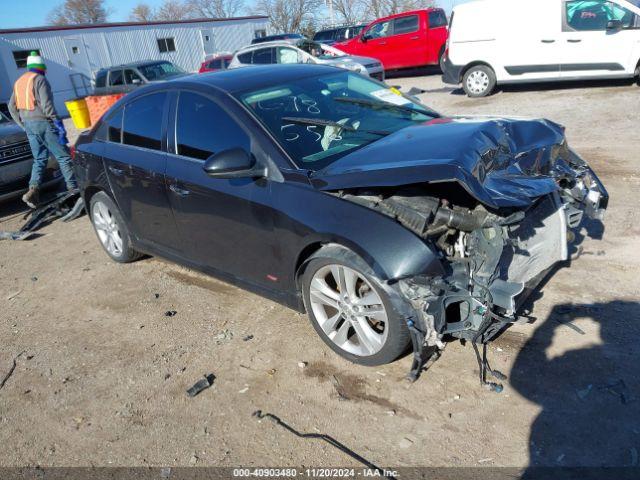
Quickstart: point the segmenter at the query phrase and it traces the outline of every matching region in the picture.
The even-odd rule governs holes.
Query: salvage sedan
[[[585,215],[601,220],[609,196],[590,167],[568,146],[561,126],[547,120],[445,117],[384,84],[349,71],[324,66],[292,65],[256,67],[190,77],[140,89],[117,103],[93,129],[79,138],[75,158],[78,177],[97,236],[109,256],[117,262],[131,262],[145,253],[161,256],[242,286],[309,315],[317,334],[338,354],[358,364],[378,365],[394,361],[412,346],[415,357],[411,378],[416,378],[425,362],[453,338],[469,340],[474,346],[485,344],[510,324],[520,321],[521,307],[528,294],[555,265],[568,259],[568,246]]]

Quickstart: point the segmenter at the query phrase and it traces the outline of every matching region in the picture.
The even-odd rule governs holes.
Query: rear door
[[[273,255],[274,245],[277,241],[273,229],[273,212],[271,206],[271,182],[266,179],[219,179],[209,177],[203,170],[205,160],[212,154],[233,148],[241,148],[251,152],[252,144],[249,133],[238,119],[231,114],[215,99],[198,92],[181,91],[171,112],[176,124],[171,129],[170,154],[167,166],[167,182],[170,193],[170,199],[181,236],[185,254],[190,261],[231,275],[236,278],[253,279],[255,283],[266,285],[273,283],[266,278],[274,269],[278,262]]]
[[[155,92],[135,99],[113,114],[105,122],[106,140],[103,157],[109,182],[117,203],[131,232],[139,239],[155,248],[175,250],[179,248],[176,226],[172,214],[165,185],[166,151],[166,110],[168,106],[168,92]]]
[[[428,25],[426,46],[427,48],[427,64],[435,64],[439,63],[440,57],[444,50],[448,35],[448,23],[445,12],[439,9],[429,11],[427,17]]]
[[[636,12],[610,1],[604,0],[563,0],[561,41],[564,49],[564,55],[561,64],[561,77],[566,78],[602,77],[630,75],[634,73],[638,58],[633,58],[634,51],[640,43],[640,18]],[[620,21],[623,29],[607,29],[609,21]]]
[[[403,68],[423,65],[427,63],[427,33],[426,16],[415,13],[414,14],[401,16],[394,18],[392,28],[392,33],[388,38],[388,42],[386,48],[390,50],[387,63],[384,68]]]

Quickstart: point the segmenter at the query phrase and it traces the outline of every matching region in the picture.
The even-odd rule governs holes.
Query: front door
[[[561,40],[565,53],[561,66],[561,74],[563,78],[604,77],[623,76],[635,73],[637,58],[633,58],[634,48],[640,44],[640,15],[613,2],[605,0],[568,0],[563,3],[563,28]],[[619,21],[621,28],[607,29],[610,21]]]
[[[213,33],[213,29],[202,29],[200,31],[203,47],[205,57],[212,54],[216,53],[215,41]]]
[[[393,23],[391,19],[374,23],[365,31],[358,41],[357,47],[353,53],[364,56],[375,58],[382,62],[385,69],[390,69],[396,63],[394,59],[396,55],[394,51],[389,48],[389,40],[392,34],[393,28]]]
[[[164,179],[167,160],[167,155],[163,148],[163,141],[166,122],[165,107],[168,102],[168,95],[165,91],[139,97],[106,120],[108,140],[105,145],[103,157],[105,162],[106,173],[117,203],[131,232],[142,241],[154,248],[165,250],[178,250],[180,243],[177,237],[177,230],[170,206]]]
[[[235,278],[250,279],[258,285],[265,286],[274,284],[268,277],[273,273],[277,260],[274,256],[273,212],[271,206],[271,182],[266,179],[218,179],[209,177],[203,170],[205,160],[215,153],[234,148],[242,148],[251,152],[251,142],[248,133],[213,99],[194,92],[183,91],[179,94],[175,116],[175,139],[170,140],[169,150],[175,153],[168,158],[167,169],[167,183],[171,203],[182,240],[183,249],[188,260],[201,266],[210,268]]]

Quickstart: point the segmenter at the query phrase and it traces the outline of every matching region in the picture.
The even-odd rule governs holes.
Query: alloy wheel
[[[388,316],[381,297],[362,274],[346,266],[334,264],[320,268],[314,275],[310,283],[309,291],[311,308],[320,327],[329,339],[342,350],[358,356],[372,356],[379,352],[385,344],[388,336]]]
[[[490,83],[490,79],[487,73],[481,70],[477,70],[470,73],[466,81],[467,86],[469,90],[473,93],[477,95],[481,94],[488,89]]]
[[[118,257],[122,255],[123,249],[123,243],[121,233],[115,217],[107,205],[100,201],[94,203],[92,210],[92,220],[100,240],[105,249],[113,256]]]

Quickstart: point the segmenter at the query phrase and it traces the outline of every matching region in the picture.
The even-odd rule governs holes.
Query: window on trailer
[[[37,49],[28,49],[30,50],[13,51],[13,57],[16,64],[17,68],[26,68],[27,64],[27,59],[33,50],[40,56],[40,51]]]
[[[157,40],[158,46],[160,53],[172,52],[176,52],[175,42],[173,37],[168,37],[166,38],[158,38]]]

